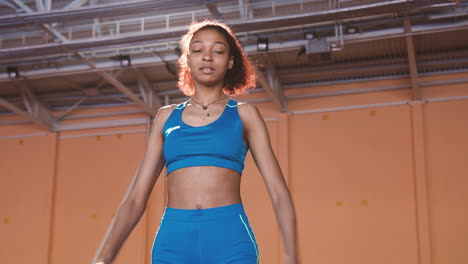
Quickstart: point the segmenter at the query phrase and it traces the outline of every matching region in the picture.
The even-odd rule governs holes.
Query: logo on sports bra
[[[165,132],[165,136],[168,136],[172,131],[180,128],[180,126],[173,126],[175,127],[168,128]]]

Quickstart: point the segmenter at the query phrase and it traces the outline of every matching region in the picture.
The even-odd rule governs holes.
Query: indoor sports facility
[[[0,0],[0,264],[90,264],[145,153],[154,118],[161,107],[181,103],[189,99],[177,87],[181,37],[193,22],[212,19],[230,25],[256,70],[256,88],[234,99],[257,106],[267,126],[272,147],[290,191],[296,211],[298,248],[300,264],[468,264],[468,24],[468,0],[460,0],[75,0]],[[283,242],[263,176],[250,152],[246,156],[241,186],[243,202],[259,245],[258,252],[261,264],[283,264]],[[149,199],[146,211],[125,242],[113,264],[151,264],[152,244],[167,203],[167,179],[164,167]]]

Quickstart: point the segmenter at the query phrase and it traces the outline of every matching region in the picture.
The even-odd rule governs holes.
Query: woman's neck
[[[191,96],[195,101],[203,105],[205,105],[210,104],[210,103],[228,96],[223,92],[221,87],[217,88],[211,87],[196,87],[195,89],[195,93]]]

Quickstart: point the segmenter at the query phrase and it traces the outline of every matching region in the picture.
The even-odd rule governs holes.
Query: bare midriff
[[[240,187],[241,177],[239,173],[230,169],[212,166],[199,166],[197,167],[190,167],[178,169],[170,173],[167,177],[168,200],[167,207],[182,209],[203,209],[224,206],[239,203],[241,203]]]

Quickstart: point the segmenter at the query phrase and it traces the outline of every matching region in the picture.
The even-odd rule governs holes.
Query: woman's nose
[[[203,60],[206,61],[211,61],[212,59],[211,54],[207,53],[203,55]]]

